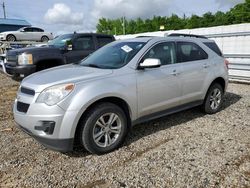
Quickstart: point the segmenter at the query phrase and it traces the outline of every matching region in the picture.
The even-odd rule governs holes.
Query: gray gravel
[[[205,115],[196,108],[172,115],[143,124],[135,126],[130,133],[123,147],[116,151],[102,156],[92,155],[79,149],[72,153],[64,154],[48,150],[15,127],[11,111],[11,107],[19,83],[13,81],[0,73],[0,152],[0,187],[118,187],[250,187],[250,85],[230,83],[222,110],[215,115]]]

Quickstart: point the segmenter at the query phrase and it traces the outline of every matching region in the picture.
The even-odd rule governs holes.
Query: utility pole
[[[125,35],[126,34],[125,29],[125,16],[123,16],[123,35]]]
[[[5,4],[3,0],[2,7],[3,7],[4,19],[6,19],[6,15]]]

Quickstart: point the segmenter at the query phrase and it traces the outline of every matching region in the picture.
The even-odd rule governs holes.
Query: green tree
[[[225,13],[219,11],[214,14],[210,12],[205,13],[201,16],[193,15],[187,18],[185,13],[183,19],[177,15],[173,14],[169,17],[153,16],[153,18],[144,20],[140,18],[128,20],[125,20],[126,32],[128,34],[147,32],[159,31],[161,25],[164,25],[166,30],[190,29],[194,28],[215,26],[232,24],[243,23],[250,23],[250,0],[247,0],[243,3],[237,5]],[[97,25],[97,32],[101,33],[114,34],[120,35],[123,34],[123,19],[121,18],[110,20],[112,19],[100,18]]]

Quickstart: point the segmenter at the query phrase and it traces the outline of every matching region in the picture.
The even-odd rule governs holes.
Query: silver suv
[[[13,111],[15,120],[21,129],[25,131],[44,145],[55,150],[64,152],[72,150],[75,143],[79,143],[91,153],[100,154],[109,152],[119,147],[123,142],[128,131],[131,126],[179,111],[197,106],[201,106],[206,113],[211,114],[218,112],[222,104],[222,99],[227,87],[228,79],[227,62],[214,42],[205,38],[183,37],[167,37],[163,38],[153,37],[141,37],[135,39],[116,41],[101,48],[77,64],[72,64],[54,68],[33,74],[22,81],[15,102]]]

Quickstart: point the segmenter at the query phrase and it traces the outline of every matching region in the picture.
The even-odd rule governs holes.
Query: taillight
[[[229,62],[229,61],[225,59],[225,61],[224,62],[228,70]]]

